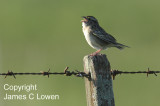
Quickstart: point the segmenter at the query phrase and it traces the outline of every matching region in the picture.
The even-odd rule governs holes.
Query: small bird
[[[106,32],[105,31],[99,24],[97,19],[95,17],[91,16],[83,16],[83,18],[82,16],[83,20],[81,20],[82,24],[82,28],[85,38],[88,43],[92,48],[97,49],[97,51],[96,52],[91,54],[92,55],[96,55],[102,50],[104,50],[111,47],[115,47],[121,50],[122,49],[126,47],[128,47],[128,46],[118,43],[117,42],[115,38],[113,36]]]

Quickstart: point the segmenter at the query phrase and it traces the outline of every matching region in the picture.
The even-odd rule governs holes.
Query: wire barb
[[[10,73],[9,69],[8,72],[5,76],[5,78],[8,76],[12,76],[12,74],[15,79],[16,79],[16,78],[13,72],[12,73],[12,69]]]
[[[49,77],[50,67],[49,70],[46,72],[41,71],[41,72],[43,75],[43,76],[47,75],[49,79]]]
[[[69,70],[68,72],[69,67],[66,67],[64,70],[66,76],[71,76],[72,74]]]
[[[150,71],[150,69],[148,68],[147,73],[147,78],[149,74],[154,74],[156,77],[157,75],[154,71]]]

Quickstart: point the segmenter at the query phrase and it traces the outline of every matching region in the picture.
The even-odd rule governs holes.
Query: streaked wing
[[[92,30],[92,32],[91,33],[102,40],[106,42],[112,43],[115,44],[116,43],[116,39],[111,35],[105,32],[104,29],[101,28],[100,30]]]

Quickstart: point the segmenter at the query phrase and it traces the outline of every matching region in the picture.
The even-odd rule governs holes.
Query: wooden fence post
[[[110,69],[110,64],[108,60],[104,54],[100,54],[102,55],[90,56],[85,56],[83,62],[84,60],[84,69],[85,73],[90,73],[91,77],[92,78],[85,78],[86,98],[87,98],[87,106],[115,106],[114,99],[113,88],[112,83],[112,79]]]

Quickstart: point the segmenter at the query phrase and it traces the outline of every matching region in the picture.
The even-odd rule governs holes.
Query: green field
[[[62,72],[66,66],[69,66],[71,71],[76,69],[83,71],[83,57],[95,51],[87,43],[82,32],[81,16],[92,15],[98,19],[100,24],[105,30],[116,38],[118,42],[129,46],[132,48],[127,48],[121,51],[115,48],[111,48],[100,53],[106,54],[110,62],[112,69],[117,69],[125,71],[146,71],[149,66],[151,70],[160,71],[160,61],[159,57],[160,51],[160,0],[122,0],[118,1],[112,0],[60,0],[0,0],[0,73],[4,73],[11,69],[14,72],[35,72],[46,71],[50,68],[52,72]],[[84,79],[75,77],[60,76],[56,75],[56,76],[51,75],[50,78],[41,76],[16,76],[16,80],[12,77],[8,77],[4,80],[4,76],[0,76],[0,106],[44,106],[87,106],[84,83]],[[147,78],[145,74],[141,74],[137,75],[118,75],[113,82],[115,101],[116,106],[160,106],[160,100],[159,102],[160,95],[159,91],[160,87],[160,75],[157,76],[151,75]],[[25,94],[29,94],[25,91],[19,92],[7,91],[3,90],[4,84],[16,85],[31,84],[37,84],[38,91],[28,92],[30,93],[49,94],[58,94],[61,98],[58,100],[3,100],[5,93],[18,95]]]

